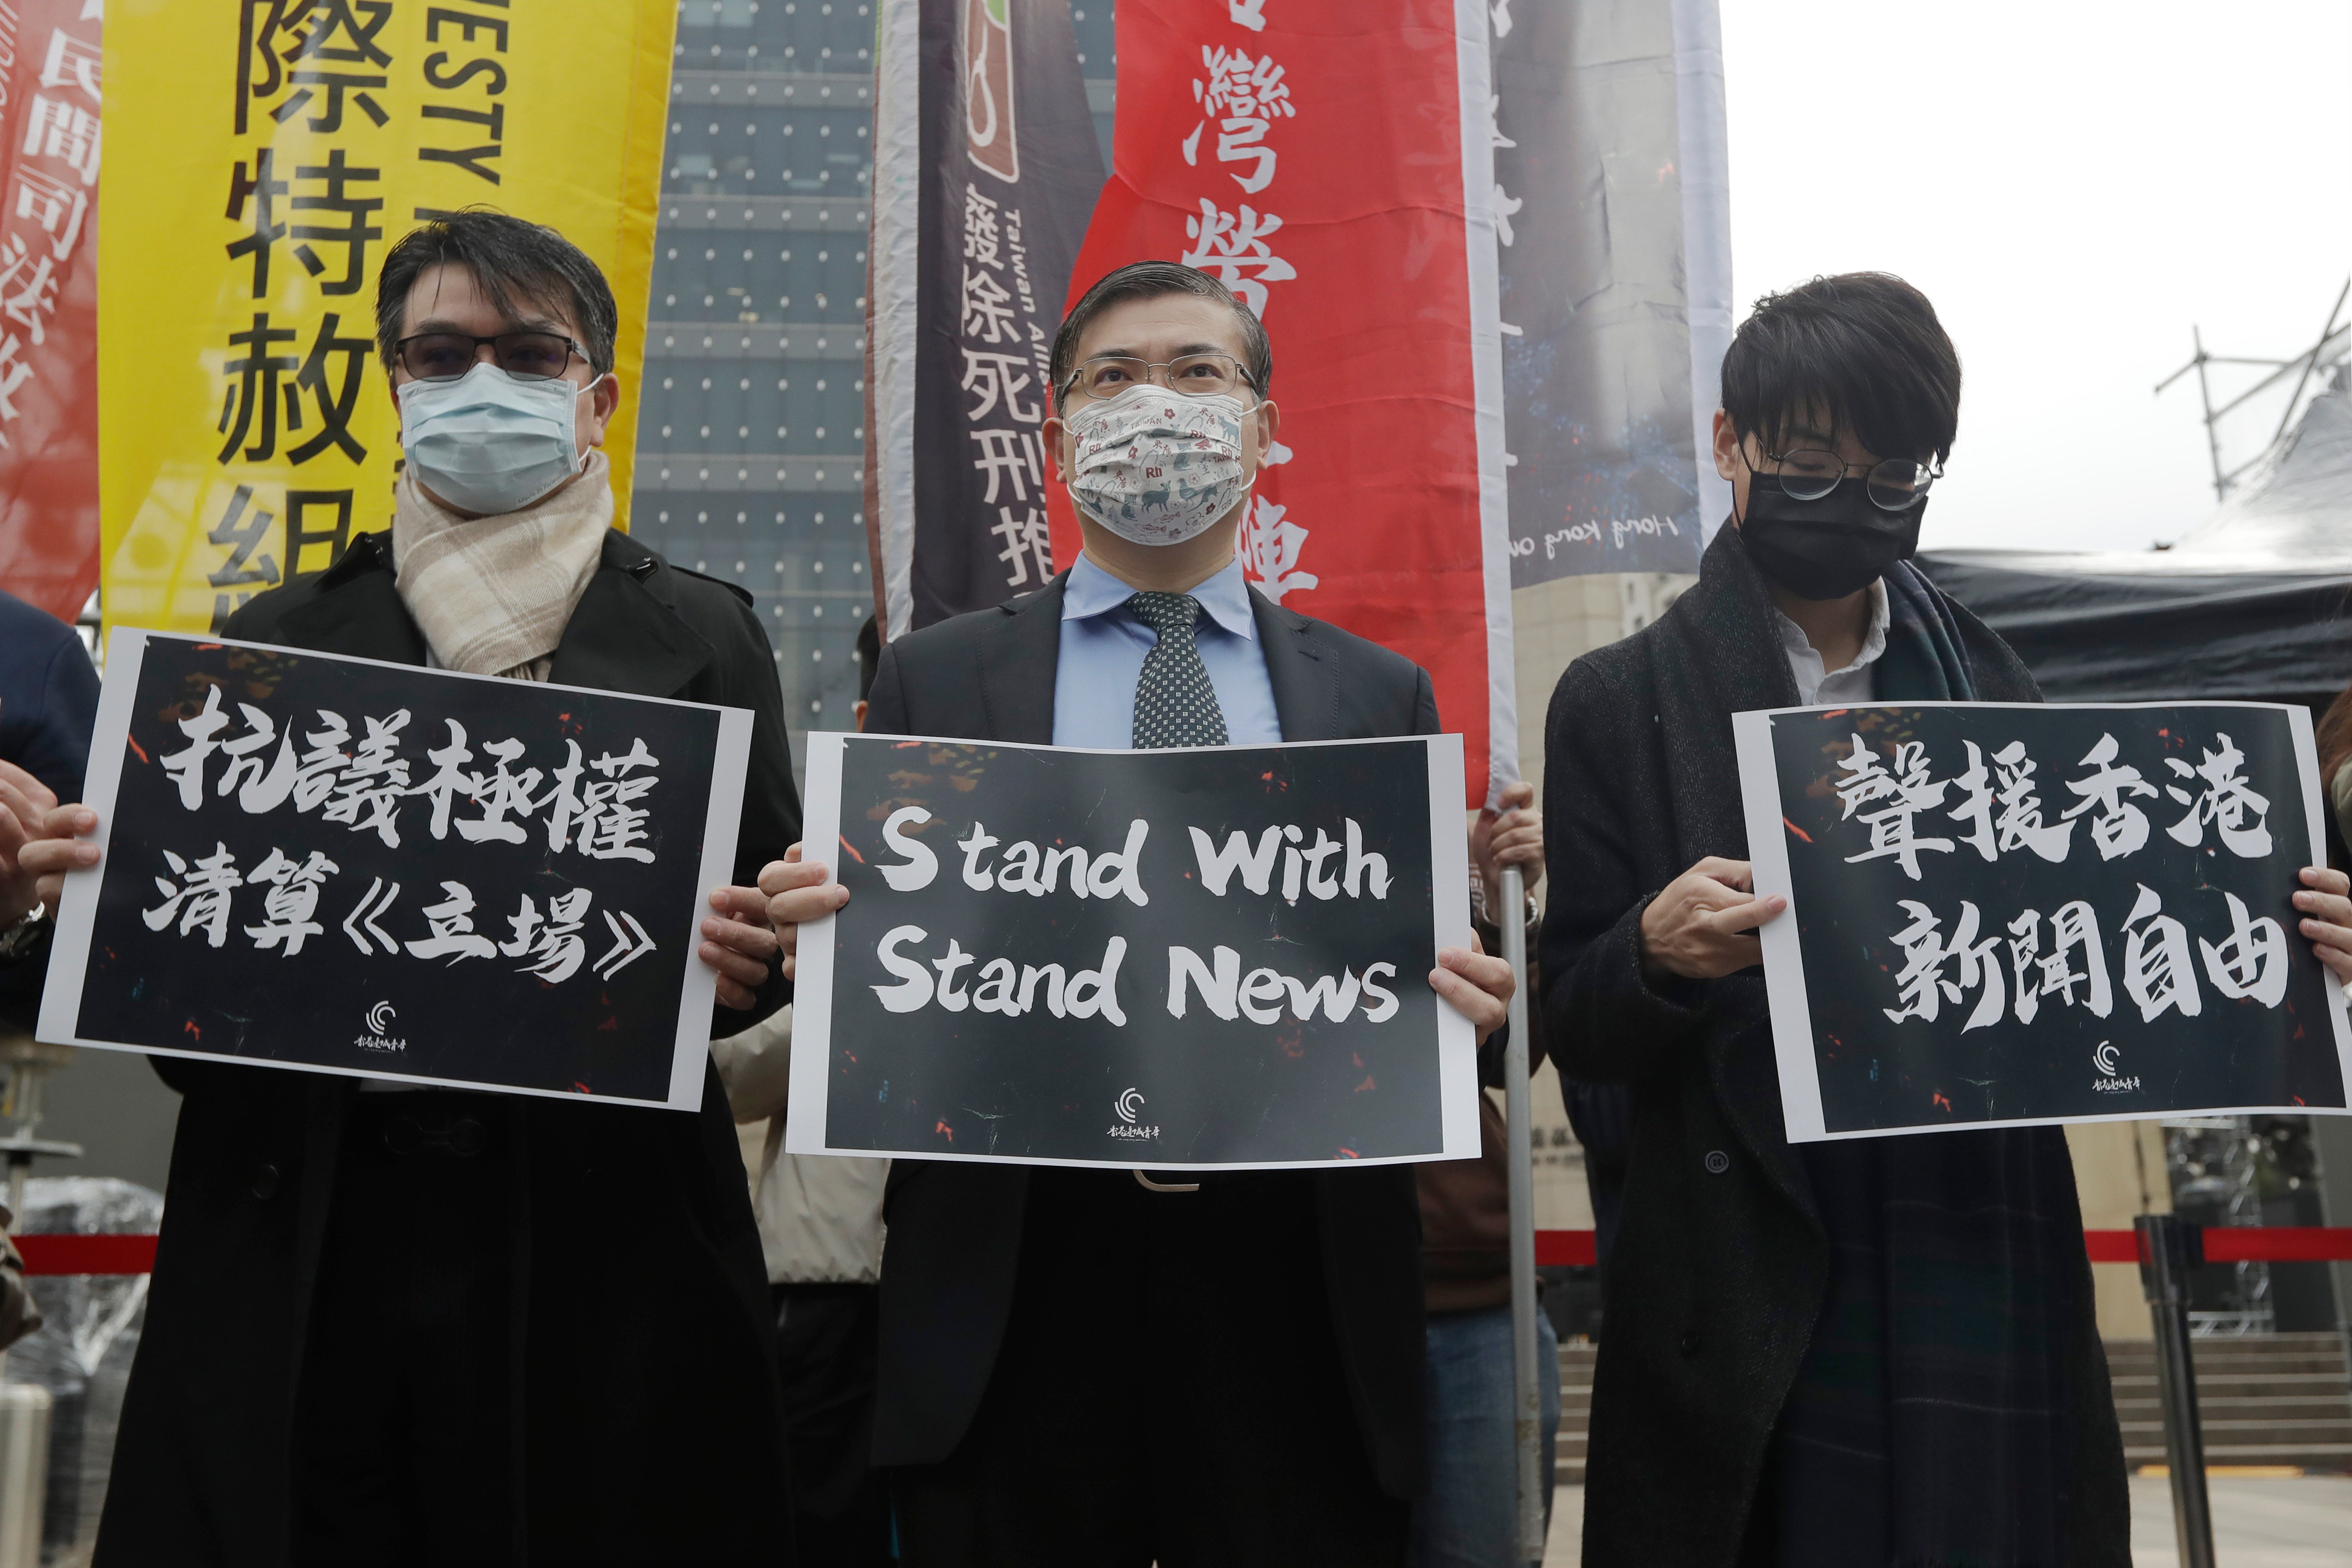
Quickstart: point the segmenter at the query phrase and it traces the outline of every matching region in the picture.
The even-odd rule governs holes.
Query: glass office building
[[[874,605],[864,521],[864,320],[873,130],[874,0],[683,0],[680,8],[638,430],[631,531],[678,564],[738,584],[750,592],[776,655],[797,772],[806,728],[851,728],[856,687],[856,636]],[[1086,0],[1072,11],[1107,166],[1112,96],[1112,9],[1107,0]]]

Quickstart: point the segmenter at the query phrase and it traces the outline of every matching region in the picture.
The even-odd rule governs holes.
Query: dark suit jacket
[[[26,770],[68,804],[79,799],[99,692],[98,676],[74,629],[14,595],[0,591],[0,757]],[[0,957],[0,1026],[31,1032],[38,1009],[52,932],[47,924],[33,944],[14,959]]]
[[[700,1114],[517,1096],[511,1188],[481,1194],[507,1210],[509,1251],[478,1267],[511,1271],[511,1406],[520,1416],[512,1486],[535,1563],[684,1563],[766,1566],[789,1560],[782,1426],[764,1268],[734,1127],[715,1072],[708,1072]],[[185,1059],[154,1058],[157,1068],[184,1096],[147,1316],[127,1392],[96,1558],[100,1567],[286,1564],[305,1331],[314,1312],[333,1309],[314,1291],[355,1079]],[[755,719],[734,875],[744,885],[799,836],[800,817],[771,651],[751,609],[730,586],[673,568],[656,553],[614,531],[553,657],[553,682],[749,708]],[[224,628],[238,638],[416,665],[427,646],[399,598],[382,535],[364,535],[329,573],[255,597]],[[761,997],[765,1011],[785,999],[780,976]],[[760,1015],[724,1012],[730,1033]]]
[[[1762,580],[1728,525],[1706,552],[1700,581],[1650,627],[1574,661],[1559,682],[1548,714],[1544,812],[1551,895],[1540,935],[1545,1011],[1556,1062],[1575,1079],[1631,1086],[1633,1129],[1622,1223],[1604,1278],[1605,1324],[1592,1400],[1583,1561],[1594,1568],[1727,1568],[1737,1561],[1772,1433],[1799,1372],[1830,1283],[1830,1253],[1808,1175],[1787,1141],[1761,969],[1709,982],[1643,979],[1638,930],[1650,899],[1701,858],[1748,858],[1730,722],[1735,710],[1796,705],[1797,693]],[[2128,1516],[2120,1438],[2095,1315],[2089,1264],[2078,1246],[2053,1289],[2074,1306],[2065,1369],[2076,1423],[2069,1563],[2126,1563]],[[2011,650],[1965,609],[1948,603],[1979,700],[2039,701],[2032,677]],[[2042,1205],[2081,1225],[2063,1131],[2034,1129]]]
[[[883,1263],[876,1460],[883,1465],[942,1462],[964,1435],[983,1394],[1012,1301],[1028,1183],[1024,1166],[899,1160],[893,1165],[887,1212],[889,1238]],[[1423,1490],[1421,1384],[1423,1353],[1420,1231],[1412,1166],[1314,1173],[1323,1263],[1336,1336],[1361,1435],[1383,1489],[1400,1498]],[[882,652],[870,696],[866,731],[1045,744],[1052,742],[1064,584],[1061,577],[1043,590],[995,608],[954,618],[892,641]],[[1305,742],[1438,733],[1440,724],[1429,675],[1391,650],[1277,606],[1252,590],[1256,628],[1285,740]]]

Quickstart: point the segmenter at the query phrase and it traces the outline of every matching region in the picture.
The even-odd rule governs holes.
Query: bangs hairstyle
[[[1832,437],[1849,432],[1878,458],[1947,458],[1956,438],[1961,374],[1958,354],[1925,294],[1899,278],[1879,271],[1822,277],[1761,298],[1734,337],[1721,367],[1721,404],[1737,436],[1756,436],[1769,451],[1787,450],[1788,432],[1816,414],[1828,417]]]
[[[618,310],[606,279],[593,261],[554,229],[484,208],[470,208],[443,216],[407,233],[386,254],[379,277],[376,315],[378,350],[388,371],[394,367],[397,343],[405,334],[406,300],[416,279],[430,267],[455,266],[467,268],[490,306],[508,321],[559,312],[569,316],[581,336],[580,347],[599,376],[614,370]]]
[[[1076,367],[1076,356],[1080,338],[1090,322],[1110,305],[1185,292],[1214,300],[1231,309],[1238,323],[1244,345],[1244,369],[1260,399],[1270,396],[1271,351],[1269,337],[1255,314],[1217,279],[1186,265],[1149,259],[1124,266],[1104,276],[1083,295],[1063,321],[1052,346],[1050,364],[1055,407],[1060,407],[1063,393]]]

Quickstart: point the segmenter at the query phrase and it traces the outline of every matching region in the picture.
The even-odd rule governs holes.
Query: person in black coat
[[[1607,1310],[1592,1402],[1583,1553],[1589,1568],[1981,1564],[1986,1568],[2129,1563],[2128,1492],[2067,1148],[2059,1128],[1981,1130],[1793,1146],[1786,1139],[1757,929],[1786,906],[1754,895],[1730,724],[1738,710],[1889,700],[2039,700],[2033,679],[2007,645],[1909,565],[1920,510],[1957,427],[1959,363],[1927,300],[1898,279],[1865,274],[1820,279],[1759,302],[1726,356],[1714,457],[1734,490],[1734,516],[1706,552],[1698,583],[1647,629],[1576,661],[1559,680],[1548,715],[1546,797],[1552,895],[1540,937],[1547,1016],[1564,1073],[1631,1087],[1633,1114],[1623,1216],[1605,1279]],[[2313,868],[2294,900],[2324,963],[2352,973],[2352,903],[2343,874]]]
[[[49,911],[37,893],[36,878],[20,873],[16,854],[27,842],[50,836],[49,816],[79,798],[100,689],[96,671],[74,628],[5,591],[0,595],[0,1026],[29,1033],[34,1026],[51,936]],[[71,832],[70,817],[58,821],[56,832]]]
[[[99,692],[98,676],[75,628],[15,595],[0,593],[0,756],[27,772],[62,802],[79,799]]]
[[[580,1563],[781,1564],[790,1559],[782,1426],[761,1258],[735,1131],[716,1074],[707,1071],[699,1113],[404,1086],[183,1058],[155,1059],[184,1099],[144,1329],[129,1384],[95,1560],[100,1565]],[[471,394],[572,408],[546,477],[526,479],[501,511],[476,510],[526,458],[549,467],[548,441],[520,450],[460,420],[431,423],[403,397],[407,466],[393,531],[359,536],[331,569],[256,597],[227,621],[229,638],[748,709],[755,716],[733,878],[744,884],[798,835],[799,816],[772,657],[745,594],[687,572],[614,530],[599,440],[614,405],[614,303],[593,263],[551,229],[471,211],[413,232],[385,259],[379,328],[396,390],[412,395],[420,374],[467,373]],[[716,969],[725,1033],[787,1000],[761,896],[743,888],[715,891],[699,955]],[[486,581],[473,552],[509,545],[528,529],[514,571]],[[410,575],[433,564],[455,570],[421,592]],[[47,841],[58,866],[89,846]],[[446,492],[436,459],[462,458]]]
[[[1423,1489],[1423,1301],[1416,1191],[1412,1167],[1203,1173],[1150,1184],[1133,1172],[898,1159],[888,1183],[875,1445],[877,1463],[891,1467],[902,1561],[913,1568],[1367,1568],[1402,1561],[1409,1499]],[[1219,282],[1190,268],[1148,261],[1108,274],[1072,309],[1053,350],[1056,415],[1045,432],[1081,512],[1085,553],[1040,592],[892,638],[880,654],[866,731],[1098,747],[1306,742],[1436,733],[1440,725],[1429,675],[1395,653],[1276,605],[1243,582],[1233,542],[1251,474],[1274,437],[1270,350],[1257,321]],[[1074,479],[1073,447],[1092,439],[1091,407],[1161,406],[1169,421],[1107,441],[1146,468],[1196,442],[1225,454],[1187,487],[1134,485],[1113,496]],[[761,879],[789,954],[798,924],[833,912],[849,895],[798,847]],[[1430,983],[1486,1037],[1503,1021],[1511,973],[1499,960],[1448,949]],[[1139,475],[1100,449],[1088,473],[1116,488]]]

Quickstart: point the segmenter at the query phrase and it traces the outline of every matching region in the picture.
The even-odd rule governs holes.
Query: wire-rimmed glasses
[[[1245,369],[1232,355],[1208,351],[1161,363],[1118,355],[1097,356],[1082,363],[1073,373],[1063,395],[1078,390],[1096,399],[1110,399],[1133,385],[1155,381],[1153,371],[1166,371],[1165,386],[1186,396],[1203,397],[1221,395],[1239,397],[1251,387]]]
[[[1776,472],[1761,476],[1777,479],[1782,490],[1793,500],[1811,501],[1828,496],[1849,471],[1866,470],[1866,491],[1872,502],[1883,510],[1902,512],[1926,495],[1939,474],[1929,465],[1907,458],[1888,458],[1873,465],[1849,464],[1832,452],[1810,447],[1781,453],[1763,453],[1767,460],[1780,465]]]

